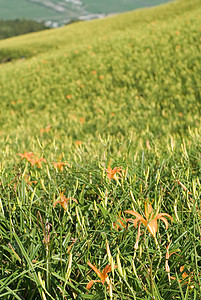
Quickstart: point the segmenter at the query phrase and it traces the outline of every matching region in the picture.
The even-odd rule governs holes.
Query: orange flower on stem
[[[22,157],[21,158],[21,159],[25,159],[24,158],[31,163],[31,166],[37,165],[39,167],[37,168],[42,168],[42,162],[46,162],[44,163],[48,162],[43,158],[39,158],[36,156],[35,156],[33,152],[25,152],[24,154],[20,153],[16,154]]]
[[[47,128],[41,128],[40,131],[41,133],[48,132],[49,132],[51,127],[52,127],[52,125],[48,125],[48,126],[45,127]]]
[[[45,163],[47,162],[46,159],[42,158],[38,158],[37,155],[35,158],[30,160],[31,166],[35,166],[34,165],[38,166],[38,168],[42,168],[42,162],[46,162]]]
[[[109,161],[108,168],[107,169],[106,168],[107,176],[111,182],[112,178],[113,179],[117,181],[118,179],[117,173],[118,174],[121,176],[122,176],[121,172],[124,171],[120,168],[115,167],[113,170],[110,166],[111,163]]]
[[[92,287],[93,283],[97,282],[101,282],[104,286],[105,282],[109,285],[110,283],[108,275],[109,272],[111,272],[111,267],[112,266],[108,265],[104,268],[102,272],[101,271],[97,269],[97,267],[93,265],[89,262],[87,262],[87,263],[93,270],[98,276],[101,279],[99,280],[93,280],[88,283],[86,287],[88,290]],[[116,269],[116,264],[115,267]]]
[[[128,213],[136,217],[136,219],[135,220],[131,219],[126,220],[132,222],[133,222],[135,227],[137,227],[138,222],[143,223],[143,224],[148,230],[154,238],[156,237],[156,233],[158,230],[158,226],[157,222],[159,219],[163,221],[165,223],[166,227],[167,230],[168,226],[168,222],[166,218],[165,217],[171,218],[170,219],[172,222],[173,220],[173,219],[169,214],[165,213],[160,213],[155,216],[154,215],[152,211],[153,211],[151,204],[149,204],[145,203],[145,218],[143,218],[143,216],[138,213],[134,211],[130,210],[125,211],[125,213]]]
[[[192,271],[189,275],[185,272],[187,271],[184,271],[184,266],[182,266],[180,267],[180,271],[182,278],[183,279],[179,279],[179,282],[181,282],[183,286],[184,285],[188,284],[191,286],[188,288],[193,289],[195,286],[195,281],[192,281],[195,279],[195,275]],[[175,280],[177,280],[177,278],[173,276],[170,276],[170,279]],[[191,285],[189,284],[192,283]],[[200,274],[199,275],[200,277]]]
[[[32,152],[24,152],[24,154],[20,153],[16,154],[22,158],[20,159],[24,159],[24,157],[27,161],[31,161],[34,155],[34,153]]]
[[[68,165],[69,168],[70,166],[68,163],[64,162],[52,162],[53,165],[54,163],[54,168],[57,169],[58,168],[62,173],[63,171],[63,169],[65,165]]]
[[[171,278],[170,273],[169,260],[170,256],[174,254],[178,254],[175,252],[173,252],[169,253],[169,249],[171,242],[170,240],[170,243],[167,245],[166,250],[165,264],[165,268],[168,275],[169,284],[171,284]],[[179,249],[176,251],[180,251]]]
[[[70,197],[66,198],[66,196],[64,194],[65,190],[61,193],[60,191],[60,197],[59,197],[60,199],[55,202],[54,201],[53,207],[57,207],[55,206],[59,203],[63,208],[65,210],[67,209],[69,200],[70,200]],[[71,198],[72,200],[78,204],[77,200],[75,198]]]
[[[78,140],[76,142],[75,140],[75,144],[78,148],[82,143],[82,141]]]
[[[122,229],[127,227],[127,220],[121,217],[121,212],[120,212],[118,217],[116,221],[117,222],[115,222],[112,224],[114,229],[121,230],[122,230]]]

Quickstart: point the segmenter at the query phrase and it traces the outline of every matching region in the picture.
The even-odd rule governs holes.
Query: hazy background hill
[[[101,17],[108,14],[122,12],[131,10],[142,7],[147,7],[169,2],[168,0],[101,0],[103,1],[95,0],[17,0],[17,5],[15,0],[0,0],[0,19],[7,19],[26,18],[33,19],[39,21],[46,21],[48,25],[55,27],[69,22],[74,19],[79,19],[83,20],[88,19]]]

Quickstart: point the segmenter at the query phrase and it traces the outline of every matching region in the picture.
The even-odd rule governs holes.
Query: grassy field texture
[[[54,30],[45,31],[0,41],[0,60],[10,57],[11,62],[0,65],[0,234],[0,295],[2,299],[152,299],[201,299],[201,254],[200,247],[201,205],[200,201],[201,141],[200,111],[201,106],[201,3],[197,0],[180,0],[158,7],[124,14],[107,19],[75,24]]]

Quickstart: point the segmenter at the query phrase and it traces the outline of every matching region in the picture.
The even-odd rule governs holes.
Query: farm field
[[[89,22],[72,24],[66,27],[29,34],[0,41],[0,61],[10,61],[0,64],[0,260],[0,298],[5,299],[147,299],[201,299],[201,254],[200,247],[201,205],[200,201],[201,187],[200,180],[201,162],[201,3],[197,0],[179,0],[158,7],[140,10]]]
[[[97,18],[101,13],[102,15],[106,14],[122,12],[148,6],[152,6],[168,2],[168,0],[145,0],[141,1],[137,0],[109,0],[105,1],[91,0],[37,0],[18,0],[18,6],[15,0],[1,0],[0,5],[0,19],[10,19],[25,18],[32,19],[40,21],[47,21],[56,22],[59,26],[68,23],[69,21],[79,19],[78,17],[91,18],[91,14],[97,14]],[[95,18],[95,15],[92,17]]]

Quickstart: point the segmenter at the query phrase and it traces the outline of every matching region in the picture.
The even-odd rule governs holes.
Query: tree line
[[[46,23],[42,22],[37,22],[33,20],[23,19],[18,19],[14,20],[0,20],[0,39],[3,39],[19,35],[42,30],[49,29],[49,27],[44,24]]]

